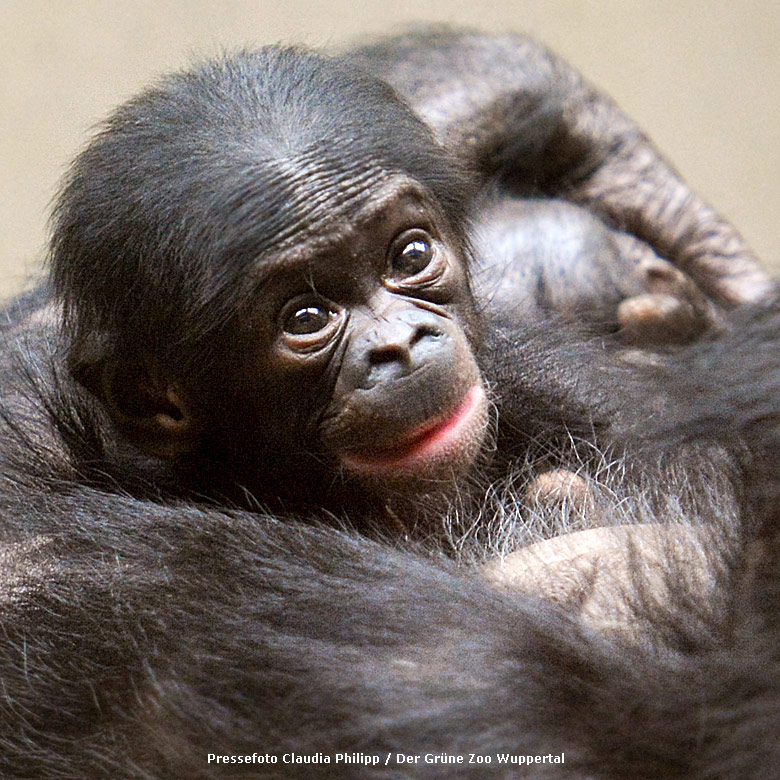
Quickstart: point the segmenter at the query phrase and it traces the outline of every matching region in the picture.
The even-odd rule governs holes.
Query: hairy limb
[[[575,70],[533,39],[517,35],[492,36],[442,30],[397,38],[358,50],[356,57],[396,87],[433,128],[444,145],[462,155],[488,179],[499,179],[522,193],[565,198],[588,208],[609,226],[632,235],[690,276],[713,301],[727,305],[764,299],[770,281],[737,231],[690,190],[647,138],[610,99],[583,80]]]

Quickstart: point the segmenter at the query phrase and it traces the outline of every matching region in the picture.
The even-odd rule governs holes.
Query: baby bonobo
[[[120,435],[146,453],[172,461],[179,477],[203,490],[203,473],[222,490],[239,483],[263,502],[281,498],[327,505],[359,493],[401,489],[414,492],[468,471],[482,445],[488,423],[487,394],[477,361],[481,328],[468,277],[465,233],[468,181],[457,162],[437,145],[423,123],[381,82],[348,65],[297,50],[274,48],[204,65],[123,106],[77,162],[58,206],[53,272],[73,336],[68,359],[73,372],[104,404]]]
[[[273,47],[218,60],[170,77],[117,110],[71,170],[56,210],[52,265],[55,290],[64,302],[69,368],[110,414],[117,436],[151,458],[143,467],[155,488],[265,504],[340,510],[395,506],[394,516],[419,514],[420,495],[467,493],[477,473],[483,486],[504,472],[540,426],[546,439],[598,426],[613,410],[593,408],[598,383],[580,330],[539,338],[555,324],[589,319],[597,332],[636,331],[631,340],[642,343],[642,316],[620,323],[619,306],[649,291],[662,273],[647,274],[600,222],[573,205],[523,198],[474,172],[384,83],[351,62],[288,48]],[[706,326],[711,310],[693,283],[666,263],[672,301],[685,311],[681,327],[669,328],[671,342],[693,338]],[[479,252],[475,300],[470,282],[469,245],[473,237]],[[489,435],[490,400],[498,406],[498,435]],[[512,364],[513,392],[505,392],[503,370]],[[542,234],[528,252],[523,242]]]

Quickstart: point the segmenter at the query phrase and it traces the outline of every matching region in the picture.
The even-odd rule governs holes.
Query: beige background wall
[[[242,45],[284,40],[326,46],[418,21],[442,21],[492,30],[523,29],[538,35],[609,92],[639,121],[698,191],[736,223],[768,265],[780,270],[775,224],[780,204],[780,4],[775,1],[663,0],[634,2],[623,0],[359,0],[137,0],[0,0],[0,295],[19,288],[26,274],[35,273],[44,252],[46,215],[58,178],[90,129],[112,106],[135,92],[158,72],[185,64],[192,57]]]

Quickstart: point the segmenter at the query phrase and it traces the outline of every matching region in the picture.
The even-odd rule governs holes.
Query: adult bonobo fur
[[[56,207],[51,259],[53,299],[41,292],[8,307],[3,363],[0,769],[4,777],[313,777],[486,776],[519,776],[518,764],[499,764],[498,755],[565,755],[565,763],[534,763],[525,775],[563,777],[764,777],[780,756],[769,726],[778,716],[776,462],[778,328],[768,282],[733,229],[694,197],[626,118],[541,47],[523,38],[434,33],[382,43],[338,59],[277,47],[236,55],[169,78],[119,109],[75,164]],[[641,522],[654,527],[572,535],[572,554],[529,578],[539,558],[522,545],[567,530]],[[599,556],[607,546],[622,564],[606,571]]]

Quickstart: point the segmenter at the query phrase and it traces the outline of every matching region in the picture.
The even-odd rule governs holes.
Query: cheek
[[[244,448],[249,457],[259,452],[265,453],[278,459],[312,448],[312,437],[316,436],[315,423],[328,400],[322,365],[314,361],[284,359],[270,350],[246,350],[243,356],[235,356],[232,374],[226,367],[213,382],[211,410],[219,416],[214,425],[223,431],[223,436]]]
[[[458,294],[455,298],[453,309],[456,313],[458,323],[472,349],[479,349],[483,341],[483,324],[476,300],[472,290],[470,281],[463,267],[459,265],[457,283]]]

